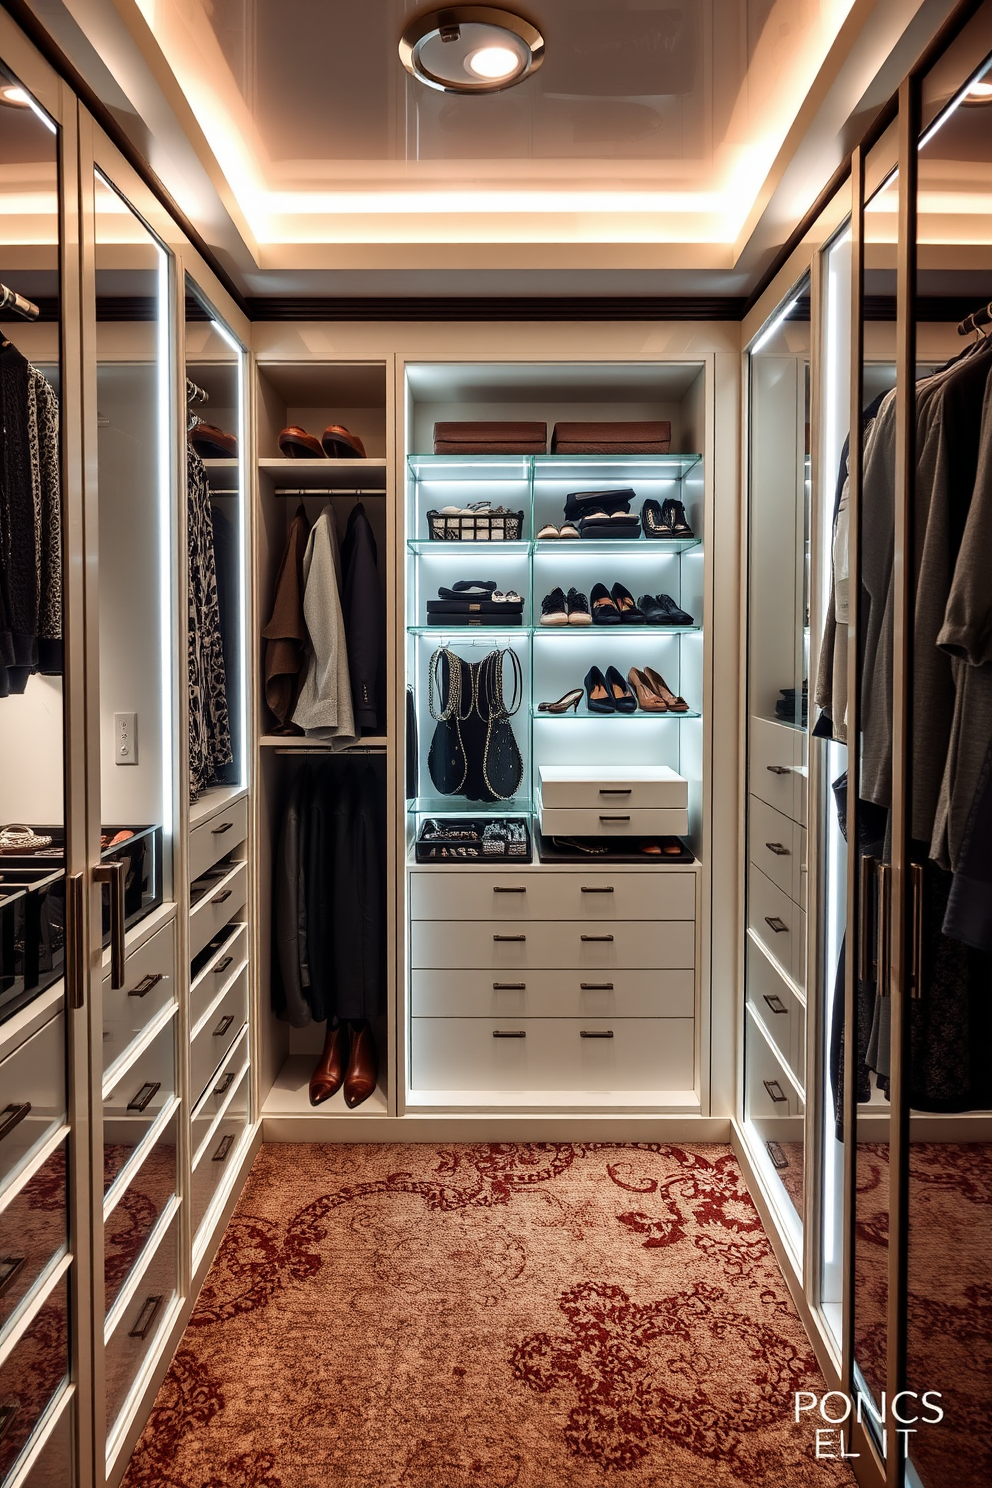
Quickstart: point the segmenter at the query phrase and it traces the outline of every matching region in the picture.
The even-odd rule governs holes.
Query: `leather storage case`
[[[434,453],[439,455],[480,454],[544,454],[547,450],[547,424],[543,422],[517,421],[446,421],[434,423]]]
[[[561,422],[555,424],[551,444],[551,454],[666,454],[670,452],[671,436],[671,421],[605,421]]]

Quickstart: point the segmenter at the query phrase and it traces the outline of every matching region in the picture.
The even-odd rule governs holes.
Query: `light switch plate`
[[[114,718],[114,736],[115,764],[120,765],[135,765],[138,761],[137,738],[137,713],[115,713]]]

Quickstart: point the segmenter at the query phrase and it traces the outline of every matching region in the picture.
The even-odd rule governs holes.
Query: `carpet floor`
[[[129,1488],[572,1488],[853,1488],[847,1464],[815,1460],[812,1416],[793,1424],[793,1393],[825,1386],[735,1159],[726,1146],[550,1144],[264,1146],[257,1159],[125,1478]]]

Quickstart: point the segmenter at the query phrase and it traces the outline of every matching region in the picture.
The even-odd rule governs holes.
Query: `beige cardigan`
[[[304,729],[306,735],[329,743],[333,749],[343,748],[355,741],[357,734],[354,720],[346,638],[341,600],[341,570],[337,532],[332,507],[328,504],[317,519],[310,534],[303,562],[304,601],[303,608],[309,645],[306,675],[293,715],[293,722]]]

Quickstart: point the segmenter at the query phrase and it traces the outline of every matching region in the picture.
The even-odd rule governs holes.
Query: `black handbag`
[[[461,730],[463,693],[467,669],[465,664],[450,648],[442,647],[434,652],[429,663],[428,680],[429,709],[436,724],[428,756],[428,768],[431,779],[439,793],[447,795],[456,794],[462,790],[468,774],[468,762]],[[467,690],[469,713],[471,710],[472,694],[470,686]]]
[[[522,669],[519,656],[508,648],[494,651],[481,663],[476,704],[478,713],[487,726],[482,765],[483,780],[490,797],[495,800],[509,800],[519,788],[524,772],[523,760],[509,718],[519,710],[523,697]],[[513,683],[510,706],[506,704],[503,687],[503,669],[505,657],[510,659]]]

